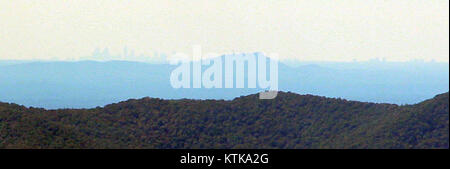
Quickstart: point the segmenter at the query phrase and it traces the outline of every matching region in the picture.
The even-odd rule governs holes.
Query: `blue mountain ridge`
[[[196,99],[232,99],[239,96],[252,94],[266,90],[261,88],[251,89],[247,88],[239,89],[234,88],[208,89],[204,88],[196,89],[174,89],[170,84],[170,74],[178,65],[159,64],[125,61],[108,61],[104,62],[92,61],[79,61],[75,62],[55,61],[13,62],[0,61],[5,63],[0,64],[0,101],[16,103],[27,106],[40,107],[49,109],[64,108],[90,108],[126,100],[131,98],[152,97],[168,99],[179,99],[183,98]],[[414,104],[449,90],[449,63],[421,62],[354,62],[350,63],[328,62],[303,62],[295,66],[289,66],[279,62],[279,91],[290,91],[298,93],[340,98],[360,101],[402,104]],[[209,66],[203,66],[204,71]]]

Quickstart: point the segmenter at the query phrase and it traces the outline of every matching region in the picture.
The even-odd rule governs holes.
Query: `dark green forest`
[[[29,108],[14,104],[0,103],[0,148],[126,148],[139,149],[143,148],[158,149],[214,148],[233,149],[251,148],[262,149],[301,149],[334,148],[366,149],[385,148],[407,149],[414,148],[449,148],[449,93],[442,94],[430,99],[414,105],[377,104],[291,93],[280,92],[274,100],[258,100],[258,94],[240,97],[230,101],[220,100],[167,100],[152,98],[135,99],[92,109],[70,109],[48,110],[37,108]]]

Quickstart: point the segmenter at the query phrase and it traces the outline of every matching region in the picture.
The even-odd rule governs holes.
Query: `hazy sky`
[[[449,62],[449,0],[379,0],[375,1],[365,0],[350,0],[332,1],[318,0],[296,1],[196,1],[190,0],[164,1],[158,0],[152,1],[144,0],[140,1],[82,0],[73,1],[51,0],[42,1],[20,0],[0,0],[0,59],[76,59],[91,55],[95,48],[109,48],[110,52],[120,54],[125,46],[139,54],[153,55],[154,52],[161,52],[170,54],[174,52],[185,52],[191,55],[192,45],[202,45],[204,52],[226,53],[239,52],[277,52],[283,59],[350,61],[354,59],[359,60],[366,60],[374,58],[385,58],[392,61],[419,59]]]

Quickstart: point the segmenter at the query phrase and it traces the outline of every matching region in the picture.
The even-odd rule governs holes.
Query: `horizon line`
[[[431,60],[417,59],[405,60],[399,61],[401,60],[382,60],[382,58],[373,58],[375,59],[361,60],[343,60],[339,61],[333,60],[307,60],[285,59],[280,59],[281,63],[285,62],[304,63],[312,63],[310,62],[317,63],[367,63],[371,62],[380,63],[433,63],[450,64],[449,60],[445,61],[437,60]],[[127,62],[147,63],[158,64],[168,64],[168,60],[154,61],[133,60],[129,59],[77,59],[73,60],[69,59],[4,59],[0,58],[0,62],[82,62],[86,61],[99,62],[114,62],[118,61]]]

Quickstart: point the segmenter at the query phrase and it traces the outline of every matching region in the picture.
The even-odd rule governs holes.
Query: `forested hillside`
[[[415,105],[400,106],[391,104],[379,104],[351,101],[314,96],[280,92],[277,98],[273,100],[259,100],[257,94],[237,98],[231,101],[217,100],[166,100],[150,98],[134,99],[93,109],[73,109],[49,110],[34,108],[28,108],[14,104],[0,103],[0,148],[164,148],[269,148],[294,148],[298,149],[311,148],[449,148],[449,93],[442,94]]]

